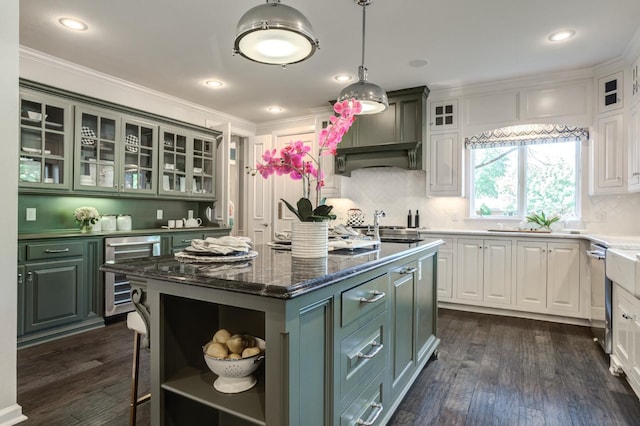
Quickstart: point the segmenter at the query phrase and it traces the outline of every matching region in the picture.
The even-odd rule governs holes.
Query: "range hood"
[[[380,144],[372,146],[367,146],[344,148],[338,148],[335,160],[335,175],[351,176],[352,171],[358,169],[376,167],[396,167],[409,170],[422,170],[422,141],[415,142],[395,143]]]

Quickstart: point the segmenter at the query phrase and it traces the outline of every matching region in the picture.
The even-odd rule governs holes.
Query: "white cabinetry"
[[[580,243],[559,242],[525,241],[517,241],[516,303],[533,311],[558,314],[580,313]]]
[[[500,239],[458,239],[458,275],[456,295],[457,299],[482,301],[488,303],[511,304],[512,241]]]
[[[460,136],[458,132],[451,133],[435,134],[430,135],[429,152],[429,166],[428,180],[427,196],[462,196],[462,187],[461,183],[462,179],[461,144]]]
[[[427,196],[462,196],[462,185],[463,179],[461,134],[458,129],[459,127],[458,98],[439,101],[431,101],[429,109],[429,127],[430,133],[427,148],[428,165],[427,182]]]
[[[445,243],[440,246],[437,255],[437,274],[436,278],[437,282],[437,288],[438,300],[451,300],[453,297],[453,267],[454,253],[453,238],[439,235],[429,235],[428,238],[442,239]]]
[[[628,380],[636,394],[640,396],[640,301],[616,283],[614,283],[613,290],[613,347],[612,362],[621,365],[626,375]]]
[[[629,138],[628,142],[629,148],[629,158],[628,185],[629,191],[640,191],[640,103],[632,107],[629,118]]]
[[[639,101],[640,101],[640,56],[634,62],[631,67],[631,104],[633,105]]]
[[[614,193],[619,192],[623,189],[624,163],[624,154],[625,150],[623,120],[623,114],[616,114],[598,119],[598,130],[593,142],[594,146],[592,151],[594,172],[591,191],[592,194]]]
[[[623,76],[624,72],[622,71],[617,72],[598,79],[598,113],[602,114],[623,107],[623,95],[624,91]]]

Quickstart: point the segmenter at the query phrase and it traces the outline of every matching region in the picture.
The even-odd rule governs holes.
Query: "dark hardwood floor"
[[[439,310],[439,334],[442,341],[439,359],[430,361],[400,406],[389,425],[640,425],[640,402],[624,379],[609,375],[607,359],[592,338],[589,328],[498,316]],[[121,321],[103,328],[18,351],[18,402],[29,419],[25,425],[127,425],[132,343],[133,335]],[[141,362],[141,393],[149,390],[149,355],[143,350]],[[139,406],[139,425],[150,425],[149,403]]]

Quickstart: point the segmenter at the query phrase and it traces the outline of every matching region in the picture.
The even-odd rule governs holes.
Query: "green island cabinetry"
[[[129,262],[102,266],[104,270],[126,273],[133,286],[144,290],[144,306],[150,310],[152,425],[200,424],[215,425],[327,425],[386,424],[428,360],[435,354],[440,341],[436,336],[436,262],[439,239],[415,245],[383,243],[380,252],[357,257],[333,255],[317,262],[292,258],[289,253],[258,246],[259,256],[249,265],[217,272],[212,268],[179,263],[171,256],[164,256],[155,262]],[[264,338],[267,346],[264,364],[255,372],[258,382],[254,388],[237,394],[221,394],[211,386],[216,377],[204,364],[202,347],[219,327]],[[281,287],[276,276],[281,276],[285,283]]]
[[[101,279],[98,260],[102,258],[102,239],[88,237],[21,241],[18,245],[18,346],[21,347],[104,325],[104,321],[100,313],[102,298],[98,290]]]

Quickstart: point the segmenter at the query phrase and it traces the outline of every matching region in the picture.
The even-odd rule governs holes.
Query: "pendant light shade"
[[[265,4],[254,7],[244,14],[237,25],[233,51],[250,60],[266,64],[285,65],[300,62],[312,56],[319,47],[319,43],[313,34],[312,26],[305,16],[294,8],[281,4],[279,0],[267,0]]]
[[[366,6],[370,4],[373,0],[354,0],[357,4],[362,6],[363,10],[362,19],[362,63],[358,69],[359,81],[344,88],[340,93],[337,100],[340,102],[352,98],[358,100],[362,106],[362,110],[360,114],[373,114],[385,111],[388,107],[388,100],[386,92],[380,87],[367,81],[367,69],[364,65],[365,59],[365,41],[366,19]]]

